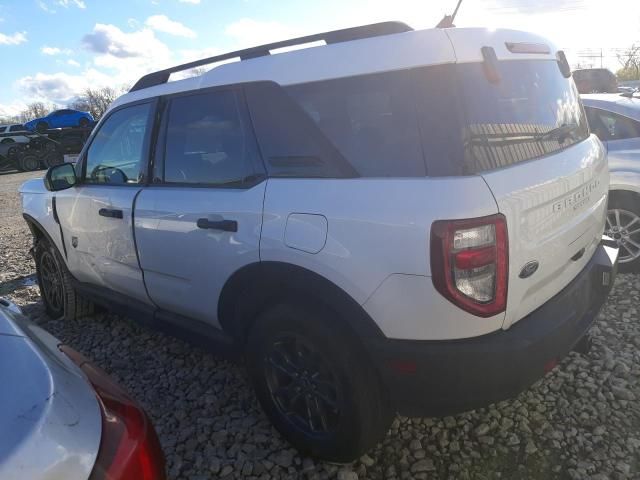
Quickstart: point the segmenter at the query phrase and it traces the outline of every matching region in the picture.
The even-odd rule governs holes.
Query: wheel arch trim
[[[23,217],[25,220],[34,238],[38,238],[38,235],[45,237],[50,244],[54,246],[59,250],[58,244],[49,233],[42,225],[39,221],[32,216],[26,213],[23,213]],[[66,248],[64,244],[64,239],[62,235],[62,231],[60,226],[60,236],[61,234],[60,243],[62,244],[64,252],[64,257],[65,263],[67,259]]]
[[[236,271],[226,282],[221,292],[218,307],[218,316],[222,329],[237,341],[244,343],[253,320],[260,310],[269,303],[295,295],[306,296],[316,302],[320,302],[336,312],[358,338],[385,338],[383,332],[360,304],[341,288],[320,274],[294,264],[275,261],[263,261],[249,264]]]

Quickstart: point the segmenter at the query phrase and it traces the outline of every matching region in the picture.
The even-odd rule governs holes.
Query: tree
[[[49,107],[48,108],[44,102],[33,102],[28,104],[25,110],[21,113],[20,117],[28,120],[42,117],[47,115],[51,111]]]
[[[70,108],[90,112],[96,121],[99,120],[106,111],[110,105],[121,93],[121,91],[115,88],[109,87],[105,87],[97,89],[87,88],[76,100],[69,105]]]
[[[621,53],[617,53],[617,59],[621,66],[621,68],[616,73],[618,79],[623,81],[630,80],[640,80],[640,44],[633,44],[632,46]]]

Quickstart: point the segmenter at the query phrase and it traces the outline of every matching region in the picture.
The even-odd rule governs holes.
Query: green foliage
[[[640,80],[640,66],[627,66],[616,71],[616,75],[619,81],[623,81]]]

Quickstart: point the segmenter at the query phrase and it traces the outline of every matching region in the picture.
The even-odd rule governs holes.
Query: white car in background
[[[31,139],[26,135],[31,134],[22,124],[15,124],[11,125],[0,125],[0,143],[28,143]]]
[[[609,208],[606,229],[607,235],[615,239],[620,248],[619,265],[620,271],[638,271],[640,267],[640,98],[616,94],[589,94],[582,97],[591,131],[598,136],[607,149],[610,173],[610,187]]]

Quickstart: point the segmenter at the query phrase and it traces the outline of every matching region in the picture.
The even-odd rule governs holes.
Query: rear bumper
[[[508,329],[473,338],[447,341],[415,341],[384,339],[371,339],[366,341],[366,345],[377,366],[394,404],[401,414],[411,416],[432,416],[445,415],[476,408],[516,395],[540,378],[574,347],[592,325],[612,286],[617,272],[617,249],[600,244],[590,261],[571,283],[549,301]]]

